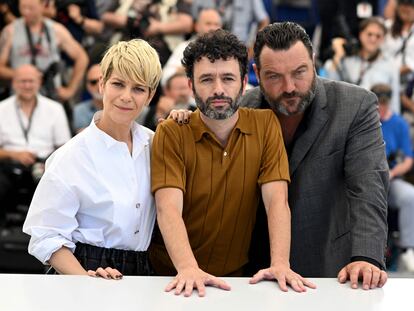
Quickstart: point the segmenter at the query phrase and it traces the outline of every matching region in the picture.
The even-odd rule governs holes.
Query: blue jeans
[[[411,184],[399,178],[396,178],[390,181],[390,185],[388,199],[389,205],[393,208],[399,209],[399,220],[400,242],[400,246],[404,248],[410,248],[414,247],[414,186]]]

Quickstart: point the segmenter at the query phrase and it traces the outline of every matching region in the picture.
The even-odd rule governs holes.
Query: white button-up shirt
[[[21,110],[17,102],[16,96],[11,96],[0,103],[0,147],[6,150],[23,151],[23,150],[32,152],[41,158],[45,158],[51,154],[57,147],[62,145],[68,141],[71,136],[68,122],[62,105],[52,100],[41,95],[37,95],[37,104],[33,112],[31,124],[27,134],[27,141],[25,138],[22,126],[27,129],[29,125],[29,119]]]
[[[28,252],[45,264],[54,252],[64,246],[74,251],[76,241],[100,247],[139,251],[146,251],[149,245],[155,220],[154,201],[150,191],[150,145],[153,132],[135,123],[132,128],[133,144],[132,157],[125,142],[117,141],[96,127],[95,123],[100,115],[99,111],[88,127],[55,152],[46,162],[46,170],[36,190],[23,228],[24,232],[31,235]]]

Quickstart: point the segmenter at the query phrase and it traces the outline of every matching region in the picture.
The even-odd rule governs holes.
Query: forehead
[[[201,11],[198,19],[200,23],[207,23],[216,22],[220,22],[220,17],[216,10],[204,10],[202,11]]]
[[[20,0],[18,4],[22,6],[39,7],[43,5],[42,0]]]
[[[23,66],[15,71],[14,79],[19,80],[36,80],[40,78],[40,75],[38,71],[34,68],[32,68],[28,66]]]
[[[207,57],[203,57],[194,63],[194,77],[198,77],[202,75],[214,75],[232,74],[240,77],[240,67],[238,61],[234,58],[229,58],[225,60],[223,59],[218,59],[213,62],[211,62]]]
[[[181,76],[176,76],[171,79],[170,81],[170,85],[173,86],[183,85],[187,85],[187,81],[188,81],[187,77],[183,75],[179,75]]]
[[[91,67],[88,72],[88,77],[97,77],[99,78],[101,74],[101,70],[99,65],[95,65]]]
[[[301,41],[299,41],[294,44],[287,50],[274,50],[266,46],[264,46],[260,55],[260,70],[270,70],[278,72],[288,72],[294,70],[303,65],[308,65],[312,63],[312,60],[307,49]]]
[[[371,23],[367,25],[361,32],[366,32],[375,31],[383,33],[383,28],[379,25],[376,23]]]

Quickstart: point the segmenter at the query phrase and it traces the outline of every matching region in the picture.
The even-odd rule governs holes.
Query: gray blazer
[[[389,176],[375,95],[359,87],[344,83],[317,78],[316,95],[311,105],[310,117],[307,129],[296,141],[289,158],[291,181],[289,188],[289,201],[292,217],[291,265],[294,271],[309,277],[335,277],[341,268],[350,262],[351,257],[360,256],[372,258],[385,267],[384,258],[387,236],[387,195]],[[263,99],[259,89],[255,87],[242,98],[242,106],[259,107]]]

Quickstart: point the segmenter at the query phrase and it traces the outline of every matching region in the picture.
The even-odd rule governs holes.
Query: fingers
[[[350,272],[350,276],[351,288],[356,289],[358,286],[358,279],[361,271],[359,267],[354,267]]]
[[[226,290],[230,290],[231,288],[226,282],[218,278],[213,276],[208,276],[210,277],[206,279],[204,283],[205,285],[214,286],[221,289]]]
[[[312,289],[316,289],[317,288],[316,284],[313,283],[305,278],[303,278],[301,279],[304,285]]]
[[[118,280],[122,278],[123,277],[121,273],[116,269],[110,268],[112,267],[109,267],[105,268],[105,271],[109,274],[110,278]]]
[[[381,273],[380,275],[380,272],[382,271],[375,269],[372,274],[372,277],[370,287],[372,289],[378,287],[379,283]]]
[[[101,277],[107,279],[114,279],[118,280],[122,279],[123,275],[116,269],[114,269],[110,267],[108,267],[104,269],[101,267],[99,267],[96,271],[90,270],[88,270],[88,275],[92,276]]]
[[[196,283],[196,287],[198,291],[199,295],[199,297],[204,297],[205,295],[205,285],[203,281],[199,280],[197,280]]]
[[[293,290],[297,292],[305,292],[306,290],[306,289],[303,284],[303,282],[299,279],[293,278],[289,280],[289,283]]]
[[[186,124],[189,122],[192,111],[187,110],[183,109],[175,110],[175,109],[171,111],[168,117],[174,119],[177,123],[182,124]]]
[[[175,289],[175,295],[180,295],[185,286],[186,282],[182,280],[181,280],[177,282]]]
[[[372,279],[372,276],[373,272],[371,268],[368,267],[361,270],[362,274],[362,287],[364,290],[368,290],[370,287]]]
[[[264,279],[264,270],[259,270],[249,281],[250,284],[255,284],[259,282]]]
[[[187,297],[191,296],[192,292],[193,292],[194,282],[193,280],[187,280],[185,284],[185,287],[184,296]]]
[[[168,292],[175,288],[178,282],[178,281],[179,280],[175,279],[172,281],[166,286],[165,291]]]
[[[387,281],[388,277],[387,273],[386,272],[381,270],[380,273],[380,279],[378,284],[378,288],[379,286],[380,288],[384,286]]]
[[[337,278],[340,283],[345,283],[347,279],[347,271],[345,266],[344,268],[342,268],[338,274]]]
[[[282,277],[277,278],[278,284],[281,290],[285,292],[289,291],[288,290],[285,277],[284,276]]]

